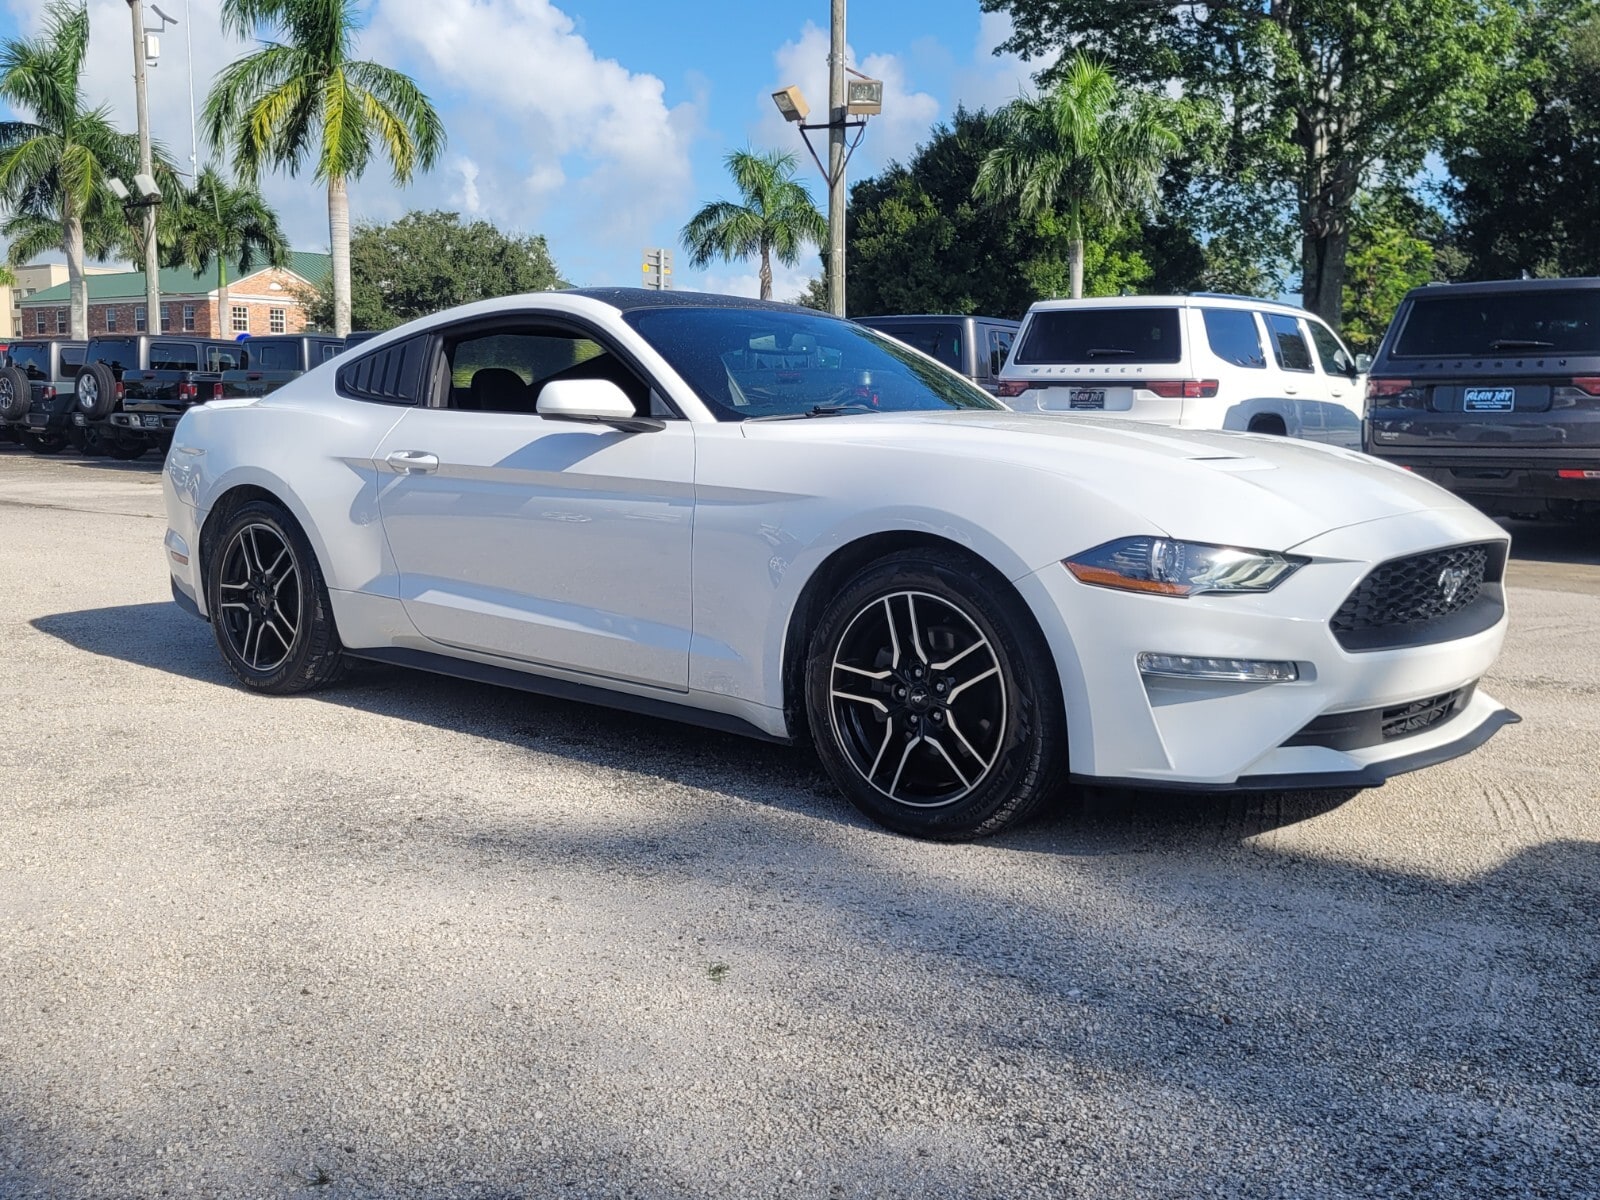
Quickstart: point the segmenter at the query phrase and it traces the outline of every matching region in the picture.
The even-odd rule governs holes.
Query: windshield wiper
[[[856,412],[879,412],[884,410],[869,405],[852,403],[848,404],[816,405],[809,410],[786,413],[768,414],[747,418],[750,421],[773,421],[836,416]]]
[[[1513,349],[1553,348],[1554,343],[1535,339],[1503,338],[1491,341],[1488,346],[1494,350]]]
[[[1130,356],[1134,354],[1133,350],[1121,348],[1105,348],[1091,348],[1087,349],[1086,354],[1091,357],[1107,355],[1119,355]]]

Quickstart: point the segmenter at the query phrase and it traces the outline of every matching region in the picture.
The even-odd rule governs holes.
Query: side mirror
[[[1364,374],[1369,372],[1373,363],[1373,359],[1370,354],[1363,353],[1355,355],[1354,374]]]
[[[553,381],[544,385],[538,396],[536,412],[547,419],[604,424],[630,432],[643,432],[663,429],[666,423],[658,418],[638,416],[632,402],[616,383],[602,379],[568,379]]]

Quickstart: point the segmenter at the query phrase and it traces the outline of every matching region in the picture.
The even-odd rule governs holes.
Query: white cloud
[[[550,237],[560,267],[582,283],[592,271],[613,280],[647,242],[675,226],[690,194],[689,147],[701,124],[697,103],[667,106],[663,80],[597,56],[566,13],[544,0],[380,0],[362,44],[363,53],[428,79],[435,103],[447,106],[452,149],[472,159],[480,171],[474,182],[484,216],[505,227],[536,227]],[[615,262],[573,263],[563,258],[562,228],[606,229],[617,246]],[[414,206],[439,193],[437,181],[421,180],[409,201]]]
[[[760,297],[759,269],[740,270],[731,266],[709,267],[700,276],[686,275],[678,286],[686,290],[702,291],[735,296]],[[772,265],[773,274],[772,299],[780,301],[791,301],[799,295],[810,281],[821,273],[821,264],[816,254],[809,252],[792,268],[774,261]],[[752,268],[758,268],[758,259],[750,261]]]
[[[472,159],[461,155],[454,162],[453,167],[462,177],[461,189],[457,195],[464,211],[472,215],[478,214],[482,209],[480,193],[477,185],[480,169]]]
[[[1055,49],[1027,61],[1014,54],[995,55],[993,51],[1012,36],[1013,26],[1009,16],[1002,13],[982,13],[970,63],[956,70],[952,82],[952,107],[961,103],[970,109],[983,108],[993,110],[1026,93],[1038,92],[1034,77],[1057,61],[1060,52]]]

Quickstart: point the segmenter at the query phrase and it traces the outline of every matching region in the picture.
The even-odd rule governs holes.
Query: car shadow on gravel
[[[396,667],[357,662],[344,681],[316,693],[320,700],[370,713],[471,734],[609,769],[650,776],[832,821],[868,825],[839,795],[808,748],[784,746],[616,710]],[[1092,856],[1157,851],[1169,846],[1235,842],[1330,812],[1357,793],[1350,790],[1257,793],[1173,794],[1094,788],[1062,794],[1036,819],[1002,836],[1001,843],[1045,853]],[[59,613],[35,619],[32,626],[79,649],[242,692],[222,663],[208,627],[169,602]]]
[[[1520,560],[1544,563],[1587,565],[1600,565],[1600,527],[1591,522],[1505,519],[1500,522],[1512,537],[1512,562]]]

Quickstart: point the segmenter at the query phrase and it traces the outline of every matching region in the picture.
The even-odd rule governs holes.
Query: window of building
[[[135,306],[134,313],[134,327],[136,331],[141,332],[146,331],[147,325],[147,314],[145,306]]]
[[[249,332],[249,311],[247,306],[233,305],[231,309],[231,330],[236,333],[241,332]]]
[[[160,312],[161,332],[165,333],[171,331],[171,305],[163,303],[160,307]]]
[[[105,328],[108,333],[117,331],[117,308],[113,305],[108,305],[105,311]]]
[[[47,333],[47,315],[44,310],[40,309],[35,311],[35,332],[40,335]]]
[[[281,308],[271,308],[269,312],[269,329],[271,333],[281,334],[286,332],[286,310]]]
[[[56,309],[56,333],[65,335],[68,331],[68,313],[67,309]]]
[[[182,327],[184,331],[191,332],[195,330],[196,309],[194,305],[183,305],[183,323]]]

